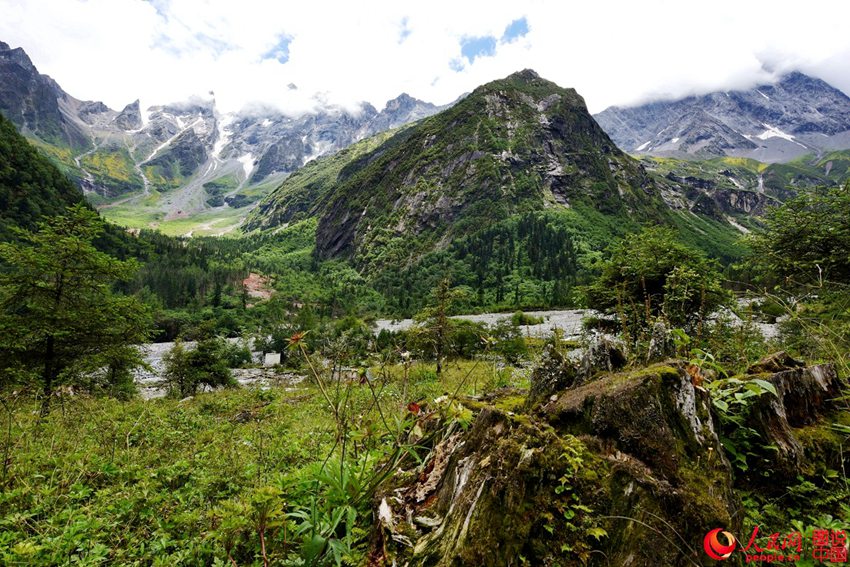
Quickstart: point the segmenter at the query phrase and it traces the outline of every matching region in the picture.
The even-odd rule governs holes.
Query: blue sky
[[[0,40],[25,49],[41,72],[49,74],[77,99],[101,99],[114,109],[140,97],[143,106],[177,101],[214,91],[220,109],[233,110],[256,104],[274,106],[293,114],[330,102],[355,109],[362,100],[379,107],[402,92],[442,105],[485,82],[528,68],[583,95],[591,110],[725,89],[744,88],[775,79],[781,72],[797,69],[818,76],[850,92],[850,3],[831,0],[808,0],[805,9],[792,0],[716,0],[707,11],[702,4],[677,0],[626,0],[432,1],[374,0],[366,4],[339,0],[320,3],[245,0],[0,0]]]
[[[262,55],[262,59],[272,59],[281,64],[287,63],[289,59],[289,46],[292,40],[292,37],[287,35],[282,35],[272,48]]]
[[[491,57],[495,56],[498,43],[510,43],[527,35],[529,31],[528,25],[526,17],[521,17],[511,22],[506,28],[500,39],[491,35],[478,37],[466,37],[462,38],[460,43],[461,49],[461,54],[470,64],[474,63],[475,59],[481,57]],[[460,67],[462,70],[462,62]]]

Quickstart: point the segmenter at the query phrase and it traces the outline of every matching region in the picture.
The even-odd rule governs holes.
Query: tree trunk
[[[436,374],[438,377],[441,376],[442,370],[442,366],[444,334],[442,324],[443,324],[442,319],[438,324],[440,325],[438,329],[437,335],[436,348]]]
[[[55,353],[54,338],[51,334],[46,340],[45,357],[44,367],[42,375],[43,391],[43,398],[40,416],[45,418],[49,413],[55,375]]]

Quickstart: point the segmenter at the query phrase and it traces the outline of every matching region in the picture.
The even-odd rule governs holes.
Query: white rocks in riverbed
[[[153,399],[163,397],[167,394],[163,377],[165,367],[164,357],[174,346],[174,342],[150,343],[140,347],[145,360],[151,369],[135,369],[135,381],[142,399]],[[284,372],[280,372],[272,368],[248,368],[246,369],[232,369],[233,378],[242,386],[247,387],[267,388],[285,385],[294,385],[300,383],[305,376]],[[195,348],[197,342],[187,341],[182,344],[188,351]],[[252,358],[255,363],[261,360],[262,353],[252,352]],[[226,339],[230,342],[236,342],[242,339]]]
[[[537,338],[547,338],[553,335],[555,329],[560,329],[566,339],[579,337],[583,331],[582,325],[585,318],[599,316],[599,312],[587,309],[575,309],[570,310],[528,311],[524,313],[530,317],[543,319],[542,323],[534,325],[526,325],[520,326],[524,335]],[[453,316],[452,319],[463,320],[490,325],[494,325],[504,320],[509,320],[514,313],[486,313],[481,314]],[[413,326],[415,322],[411,319],[401,320],[376,320],[375,334],[379,333],[383,330],[394,332],[405,330]]]

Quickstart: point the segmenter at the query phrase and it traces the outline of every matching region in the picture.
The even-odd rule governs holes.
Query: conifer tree
[[[19,230],[19,243],[0,243],[0,352],[0,367],[4,368],[7,381],[12,379],[38,385],[43,393],[42,414],[47,414],[55,388],[61,384],[86,387],[95,384],[91,377],[100,372],[108,382],[110,376],[126,379],[127,369],[142,363],[139,354],[133,346],[146,340],[150,319],[145,307],[135,298],[114,293],[114,285],[131,277],[135,269],[134,262],[118,260],[96,249],[92,242],[103,232],[103,224],[96,213],[81,204],[68,209],[68,214],[41,222],[36,231]]]

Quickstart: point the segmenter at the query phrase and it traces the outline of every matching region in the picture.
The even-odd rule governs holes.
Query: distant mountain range
[[[126,226],[157,228],[175,234],[222,234],[242,226],[246,230],[275,228],[311,217],[318,223],[316,249],[322,257],[349,257],[358,262],[385,247],[404,257],[433,250],[482,226],[526,211],[563,208],[621,224],[668,218],[670,212],[689,211],[736,230],[746,230],[750,216],[806,187],[844,182],[850,174],[850,152],[835,148],[850,148],[850,98],[822,81],[793,72],[772,85],[625,108],[612,107],[592,118],[575,90],[564,89],[527,70],[484,85],[450,105],[438,107],[403,94],[387,103],[381,111],[363,102],[356,113],[330,105],[293,117],[271,110],[227,114],[217,111],[214,96],[142,109],[138,100],[117,111],[98,101],[81,101],[66,93],[53,79],[39,73],[24,51],[0,42],[0,112],[77,184],[106,217]],[[639,154],[640,163],[625,154]]]
[[[718,92],[671,101],[658,101],[634,107],[611,107],[596,115],[596,119],[618,146],[628,153],[675,157],[709,158],[721,156],[745,157],[768,163],[785,162],[806,154],[820,155],[833,150],[850,148],[850,97],[823,81],[798,72],[793,72],[782,77],[774,84],[768,84],[744,91]]]
[[[214,97],[141,109],[138,99],[118,112],[97,101],[80,101],[64,91],[51,77],[40,74],[24,50],[0,42],[0,111],[78,182],[93,202],[102,204],[128,194],[141,194],[140,205],[159,211],[163,220],[228,206],[245,207],[278,184],[283,178],[316,157],[331,154],[359,140],[436,113],[442,108],[403,94],[388,102],[380,112],[365,102],[354,113],[337,106],[324,106],[313,112],[293,117],[271,109],[241,113],[221,113],[216,109]]]
[[[481,270],[488,265],[492,247],[531,235],[556,242],[562,229],[597,247],[645,223],[675,225],[685,237],[716,255],[723,255],[755,214],[775,199],[769,195],[734,186],[718,192],[693,186],[688,180],[656,173],[654,164],[639,162],[618,149],[588,112],[583,99],[575,90],[561,87],[528,70],[480,86],[453,107],[393,133],[358,143],[335,155],[320,159],[290,176],[252,211],[243,227],[244,231],[278,229],[309,219],[315,223],[315,252],[318,259],[341,258],[350,260],[367,274],[406,266],[416,274],[435,255],[455,254],[464,263],[470,245],[484,255],[469,270]],[[551,228],[534,228],[527,234],[522,230],[540,221]],[[548,221],[531,220],[547,214]]]

